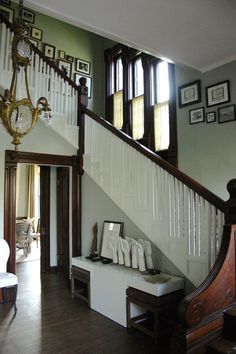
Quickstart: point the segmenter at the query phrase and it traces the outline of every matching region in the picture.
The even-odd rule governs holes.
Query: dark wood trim
[[[7,268],[9,272],[15,273],[16,269],[16,261],[15,263],[16,257],[15,229],[16,215],[16,177],[17,163],[15,162],[5,163],[5,175],[4,198],[4,237],[8,243],[10,248],[10,254]]]
[[[171,174],[190,188],[212,204],[217,208],[222,211],[224,211],[224,201],[213,193],[197,182],[182,172],[177,169],[177,168],[161,158],[151,151],[139,143],[135,141],[129,136],[121,131],[117,129],[104,119],[95,114],[91,111],[85,107],[83,107],[83,112],[103,126],[105,128],[114,134],[122,140],[148,158]]]
[[[72,156],[60,155],[49,154],[37,153],[26,152],[11,150],[6,150],[5,156],[6,162],[11,163],[26,163],[30,164],[30,163],[50,165],[62,165],[73,166],[74,162],[74,157]]]
[[[78,232],[78,216],[81,212],[79,205],[78,187],[77,184],[79,179],[75,177],[79,168],[78,163],[78,156],[70,156],[47,154],[24,152],[9,150],[5,150],[5,167],[4,212],[4,238],[8,241],[10,248],[10,256],[8,264],[8,270],[11,272],[15,272],[15,242],[16,198],[16,173],[17,163],[23,163],[62,166],[72,166],[73,170],[72,185],[72,228],[73,248],[72,250],[73,256],[79,256],[81,247],[81,233]],[[81,221],[81,216],[79,216],[79,221]]]
[[[40,215],[41,245],[41,260],[40,258],[41,272],[46,273],[50,272],[50,184],[50,166],[40,166]]]
[[[176,91],[175,70],[175,65],[169,63],[168,65],[169,79],[169,89],[170,87],[169,93],[170,97],[169,98],[169,115],[170,125],[169,123],[170,131],[170,144],[168,150],[168,162],[172,164],[177,167],[178,165],[178,156],[177,135],[177,123],[176,102]]]

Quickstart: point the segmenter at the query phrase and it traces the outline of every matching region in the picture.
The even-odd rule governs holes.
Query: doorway
[[[4,199],[5,203],[4,216],[4,226],[5,238],[8,242],[10,247],[10,256],[8,264],[8,270],[15,273],[16,265],[15,246],[16,242],[15,237],[16,207],[16,175],[17,163],[42,164],[44,172],[41,172],[41,179],[40,186],[42,195],[45,198],[42,197],[41,211],[44,211],[40,213],[41,223],[41,229],[43,242],[42,243],[41,271],[46,272],[51,272],[50,257],[50,201],[48,198],[48,190],[50,190],[50,166],[62,166],[71,167],[72,172],[70,178],[69,187],[71,191],[70,196],[69,205],[71,224],[71,239],[72,241],[71,256],[79,256],[81,253],[80,244],[81,246],[81,229],[79,223],[81,211],[79,207],[79,185],[80,187],[78,172],[78,161],[77,157],[69,156],[43,154],[12,151],[8,150],[5,154],[5,180]],[[45,194],[41,189],[45,188]],[[45,252],[42,251],[45,246]]]

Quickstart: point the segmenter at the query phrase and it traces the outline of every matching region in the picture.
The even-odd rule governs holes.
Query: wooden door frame
[[[21,163],[45,165],[62,166],[72,167],[72,197],[71,201],[72,217],[72,257],[81,255],[81,211],[80,204],[81,193],[79,173],[78,157],[76,156],[57,155],[27,152],[23,152],[11,150],[5,150],[5,173],[4,196],[4,237],[8,243],[10,248],[10,255],[8,263],[8,271],[15,273],[16,267],[15,227],[16,217],[16,177],[17,163]]]

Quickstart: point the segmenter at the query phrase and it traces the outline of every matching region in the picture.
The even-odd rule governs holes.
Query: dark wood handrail
[[[193,179],[188,176],[166,161],[144,146],[139,143],[123,132],[117,129],[103,118],[97,115],[85,107],[82,107],[82,113],[87,114],[91,118],[100,124],[105,128],[111,132],[145,156],[151,160],[186,185],[195,192],[205,199],[210,203],[223,212],[224,212],[224,200],[223,200],[200,184]]]
[[[51,67],[53,68],[56,73],[64,79],[64,81],[67,81],[69,85],[73,87],[74,89],[78,91],[79,89],[78,85],[76,85],[74,81],[69,78],[57,65],[48,58],[32,43],[31,43],[34,53],[38,54],[41,59],[45,62]],[[0,22],[4,22],[9,29],[13,32],[15,32],[13,24],[11,24],[0,12]]]

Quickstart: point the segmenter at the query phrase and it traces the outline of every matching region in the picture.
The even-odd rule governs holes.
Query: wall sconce
[[[13,138],[12,144],[14,144],[17,151],[18,146],[21,142],[20,139],[31,131],[40,117],[46,124],[50,124],[52,117],[50,108],[47,99],[44,97],[40,97],[37,102],[36,107],[33,106],[30,96],[28,82],[27,69],[31,61],[32,51],[31,43],[27,35],[28,31],[28,27],[22,20],[22,16],[23,0],[20,0],[19,7],[19,14],[20,12],[19,20],[14,24],[15,34],[12,43],[12,52],[13,74],[10,89],[6,89],[4,95],[0,99],[0,116],[7,131]],[[21,70],[24,70],[25,91],[26,97],[17,100],[17,79]]]

